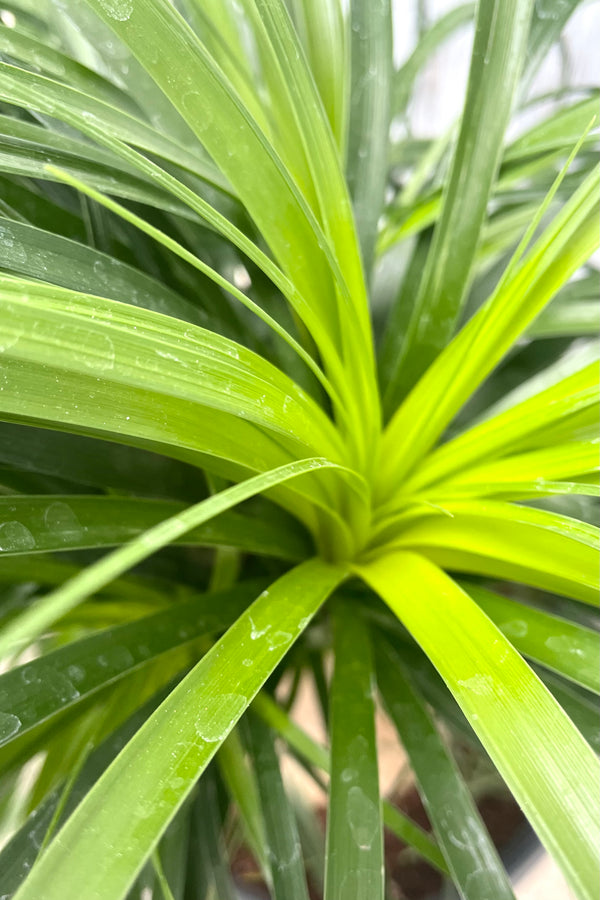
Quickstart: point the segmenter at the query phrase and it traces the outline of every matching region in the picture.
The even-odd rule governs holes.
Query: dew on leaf
[[[18,733],[22,726],[21,720],[14,714],[0,712],[0,741],[4,742],[8,740]]]
[[[16,521],[9,521],[0,525],[0,550],[7,552],[21,552],[33,549],[36,545],[35,539],[27,527],[20,522]]]
[[[207,743],[219,742],[225,738],[246,707],[247,703],[246,697],[237,693],[227,693],[207,697],[202,705],[199,717],[196,724],[196,730],[199,737]]]
[[[101,6],[109,17],[114,20],[123,22],[128,20],[132,14],[134,5],[133,0],[99,0]]]
[[[584,656],[584,651],[575,640],[566,635],[555,635],[546,639],[545,644],[549,650],[562,654],[570,654],[581,657]]]
[[[506,636],[517,638],[526,636],[528,632],[528,626],[527,622],[521,619],[515,619],[502,624],[502,630]]]
[[[379,829],[380,816],[377,807],[359,786],[355,785],[349,789],[346,804],[346,808],[348,823],[353,838],[357,846],[361,849],[366,850],[370,849]]]
[[[81,535],[84,530],[72,508],[66,503],[61,501],[57,501],[50,504],[47,508],[44,514],[44,522],[46,527],[54,534],[62,535],[72,537]]]
[[[494,693],[494,682],[490,675],[477,674],[467,679],[457,681],[462,687],[480,696],[490,695]]]

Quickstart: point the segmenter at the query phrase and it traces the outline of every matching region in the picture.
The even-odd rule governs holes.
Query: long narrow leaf
[[[308,900],[308,894],[298,831],[293,809],[285,791],[274,741],[274,733],[256,716],[251,716],[248,725],[249,744],[256,773],[269,851],[274,900]]]
[[[254,701],[254,708],[265,722],[284,738],[292,749],[311,765],[326,772],[330,771],[329,752],[314,740],[294,722],[289,717],[284,710],[263,692]],[[383,800],[383,820],[386,827],[402,841],[417,851],[421,856],[442,873],[446,873],[447,869],[443,856],[432,838],[420,827],[388,801]]]
[[[202,595],[190,601],[171,605],[168,609],[124,625],[116,626],[58,649],[32,662],[12,669],[0,676],[0,721],[3,726],[0,736],[0,745],[9,742],[65,710],[85,700],[108,685],[117,682],[169,650],[204,635],[215,634],[229,627],[256,594],[257,583],[251,582],[226,591]]]
[[[36,497],[9,496],[0,498],[0,555],[106,547],[125,543],[162,521],[183,511],[185,507],[180,503],[113,497],[93,497],[64,495],[60,496],[45,495]],[[271,523],[263,517],[259,518],[228,512],[212,521],[181,536],[179,543],[204,546],[232,546],[248,552],[263,553],[297,561],[309,555],[310,541],[302,541],[301,532],[291,531],[287,533],[280,523]]]
[[[497,501],[464,500],[447,502],[439,509],[433,505],[415,509],[413,521],[408,513],[400,535],[392,539],[393,545],[423,553],[438,564],[456,571],[472,572],[525,583],[596,605],[600,583],[600,574],[596,565],[599,541],[599,529],[572,518],[549,512]]]
[[[490,591],[479,585],[464,583],[460,586],[468,593],[522,654],[578,684],[600,695],[600,643],[596,631]]]
[[[505,637],[451,579],[425,558],[411,553],[388,554],[359,569],[362,576],[380,594],[425,650],[452,691],[497,767],[549,851],[553,854],[579,898],[590,900],[597,894],[600,836],[594,801],[600,790],[600,775],[596,758],[574,726]],[[506,729],[519,738],[507,743]]]
[[[248,609],[148,720],[82,802],[15,896],[20,900],[34,899],[44,892],[46,900],[69,900],[92,894],[99,900],[114,900],[124,897],[148,855],[219,747],[271,672],[326,598],[344,576],[344,571],[313,559],[285,575]],[[114,845],[121,848],[119,856],[109,851]],[[272,624],[274,614],[277,621],[277,631]]]
[[[475,38],[467,93],[458,140],[444,197],[441,217],[435,232],[419,292],[415,300],[402,354],[394,376],[406,389],[411,388],[452,335],[469,281],[488,200],[499,165],[503,135],[507,126],[527,48],[527,40],[533,0],[493,0],[478,5]]]
[[[191,530],[226,510],[282,481],[299,476],[316,468],[333,466],[328,461],[311,459],[289,465],[253,478],[227,489],[171,518],[164,520],[129,543],[90,566],[15,620],[0,634],[0,656],[12,651],[24,642],[30,642],[63,615],[107,583],[156,551]]]
[[[331,776],[327,832],[325,891],[326,900],[342,900],[349,896],[362,900],[378,900],[383,897],[383,852],[381,803],[379,795],[377,757],[375,740],[372,661],[369,635],[356,612],[350,607],[337,605],[335,612],[335,666],[331,697]]]
[[[428,450],[467,398],[481,383],[527,326],[571,275],[585,262],[597,246],[598,238],[595,220],[595,209],[600,191],[600,168],[596,168],[534,245],[523,263],[519,266],[517,257],[490,299],[437,358],[397,412],[387,429],[382,479],[391,478],[397,481],[408,473],[422,454]]]
[[[398,653],[393,651],[385,641],[376,643],[378,682],[387,708],[409,757],[431,823],[448,863],[453,880],[464,900],[479,900],[483,897],[514,900],[514,895],[505,871],[472,797],[455,763],[441,738]]]
[[[383,203],[386,174],[390,112],[390,91],[392,72],[392,17],[390,0],[371,2],[367,0],[350,0],[351,38],[350,54],[351,82],[349,128],[346,156],[347,160],[347,179],[353,202],[365,271],[370,273],[378,225]]]

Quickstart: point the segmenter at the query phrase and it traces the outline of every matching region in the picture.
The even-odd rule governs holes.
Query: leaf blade
[[[400,554],[384,557],[360,568],[360,574],[382,596],[428,654],[467,715],[469,721],[547,848],[555,857],[578,896],[591,900],[597,890],[598,868],[599,826],[592,813],[594,800],[600,789],[600,774],[595,756],[561,709],[498,630],[448,576],[427,560],[414,554]],[[507,743],[504,739],[506,726],[518,732],[531,752],[523,755],[517,742]],[[416,604],[414,594],[426,587],[437,602]],[[540,730],[538,721],[546,721],[547,728]]]
[[[429,818],[449,866],[455,884],[465,900],[477,900],[485,896],[515,900],[507,875],[466,784],[442,739],[400,656],[387,642],[378,641],[378,682],[386,706],[410,759]]]
[[[476,30],[467,91],[460,131],[444,196],[440,221],[435,232],[422,281],[416,298],[404,348],[405,357],[396,368],[395,378],[410,388],[447,343],[453,332],[469,280],[488,200],[499,166],[504,132],[507,126],[527,48],[527,39],[533,2],[529,0],[478,4]]]
[[[96,784],[45,853],[15,897],[21,900],[38,897],[42,885],[48,900],[70,900],[93,892],[98,900],[115,900],[124,896],[159,837],[226,736],[296,637],[345,573],[315,559],[286,574],[249,608],[149,719]],[[251,635],[267,635],[273,627],[273,609],[277,609],[277,627],[270,649],[268,638]],[[124,854],[98,853],[98,846],[122,846]],[[246,656],[255,660],[250,667],[241,665]],[[91,874],[89,861],[96,860]]]
[[[381,803],[379,792],[376,743],[375,739],[371,649],[369,636],[356,612],[344,605],[335,607],[335,668],[331,692],[331,775],[327,829],[325,888],[325,900],[341,900],[349,895],[361,900],[381,900],[383,896],[383,847]]]

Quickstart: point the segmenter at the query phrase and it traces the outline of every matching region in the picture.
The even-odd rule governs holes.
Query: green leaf
[[[549,512],[497,501],[449,501],[438,509],[432,504],[408,513],[400,535],[392,540],[393,545],[423,553],[437,564],[454,570],[488,575],[506,580],[517,581],[596,605],[600,585],[600,575],[596,565],[599,536],[598,529],[574,519]]]
[[[270,882],[269,849],[267,842],[258,791],[256,775],[250,764],[238,731],[234,729],[220,747],[217,757],[220,772],[226,788],[235,805],[246,841],[265,878]]]
[[[124,198],[176,213],[181,216],[196,219],[184,205],[174,200],[137,173],[125,162],[116,167],[114,158],[88,141],[0,114],[0,171],[15,175],[28,176],[46,181],[55,181],[58,177],[50,172],[48,165],[54,165],[67,172],[73,177],[82,178],[94,188]],[[51,224],[54,228],[57,224],[56,217]]]
[[[378,226],[384,199],[388,153],[388,139],[390,116],[390,92],[392,73],[392,16],[390,0],[351,0],[350,9],[351,42],[350,49],[350,62],[351,74],[346,176],[352,200],[364,267],[367,274],[371,271]]]
[[[594,212],[600,193],[600,167],[587,177],[581,187],[562,209],[519,265],[519,251],[490,299],[440,354],[398,410],[386,431],[382,454],[383,461],[381,477],[383,495],[389,491],[389,482],[395,483],[407,474],[431,446],[461,406],[481,383],[543,307],[576,270],[587,260],[597,245],[598,239]]]
[[[452,336],[469,282],[488,201],[500,162],[503,138],[509,119],[527,49],[527,38],[534,0],[492,0],[478,5],[475,37],[467,92],[460,131],[443,200],[441,216],[435,232],[419,291],[415,299],[401,358],[394,377],[407,389],[411,388]]]
[[[106,547],[123,544],[166,519],[184,511],[185,506],[181,503],[109,496],[104,497],[75,495],[44,495],[36,497],[9,496],[0,498],[0,555]],[[301,532],[287,531],[278,523],[229,511],[212,521],[181,536],[177,543],[205,546],[233,546],[242,550],[296,561],[310,555],[310,541],[302,540]]]
[[[38,898],[42,890],[48,900],[68,900],[92,893],[100,900],[123,898],[149,854],[208,763],[271,672],[323,602],[345,574],[343,570],[313,559],[283,576],[248,609],[140,729],[76,810],[15,896],[19,900]],[[117,856],[109,850],[116,845],[123,851]]]
[[[122,608],[124,612],[131,609],[147,611],[149,605],[164,606],[165,593],[177,599],[183,599],[186,593],[181,593],[182,588],[170,581],[136,575],[116,579],[98,593],[105,601],[109,596],[127,601],[127,605]],[[65,562],[49,554],[36,556],[35,585],[43,585],[54,586],[63,582],[80,571],[81,565]],[[0,583],[4,585],[16,582],[27,582],[31,576],[31,560],[26,556],[0,557]],[[25,596],[13,599],[6,604],[6,611],[13,611],[27,605],[29,595],[25,591]],[[87,608],[89,612],[94,616],[93,609]],[[83,610],[79,610],[78,615],[82,614]]]
[[[455,762],[441,738],[423,700],[419,695],[399,654],[384,641],[378,641],[376,645],[378,682],[387,709],[410,760],[427,813],[449,866],[452,878],[464,900],[479,900],[484,897],[515,900],[507,875],[466,784]]]
[[[0,751],[3,769],[9,772],[12,766],[22,766],[38,753],[44,753],[43,766],[35,781],[27,808],[34,808],[69,777],[81,754],[90,743],[97,744],[102,741],[125,721],[158,690],[181,678],[182,672],[189,671],[190,657],[189,648],[184,647],[170,652],[140,672],[135,672],[118,684],[109,686],[103,693],[47,722],[17,740],[5,745]]]
[[[152,855],[152,862],[158,883],[163,896],[164,900],[175,900],[175,898],[165,874],[160,856],[159,849],[155,848]]]
[[[431,235],[428,230],[419,235],[409,261],[392,302],[385,325],[378,356],[379,373],[383,394],[383,407],[386,420],[393,414],[397,405],[397,398],[389,387],[399,356],[402,341],[410,319],[412,298],[416,295],[431,244]]]
[[[575,336],[584,335],[597,336],[600,326],[600,316],[596,302],[600,285],[600,275],[595,270],[587,276],[575,280],[563,288],[554,300],[537,318],[529,330],[529,335],[536,339],[566,336]]]
[[[50,282],[59,286],[104,297],[180,318],[198,324],[202,321],[196,308],[173,291],[141,272],[113,257],[78,243],[21,223],[13,222],[0,217],[0,241],[3,247],[2,267],[14,273]]]
[[[450,497],[488,496],[508,500],[538,500],[555,496],[564,498],[570,496],[583,496],[600,498],[600,485],[592,483],[593,475],[582,476],[581,481],[548,481],[541,478],[530,481],[523,481],[487,483],[485,488],[468,486],[462,489],[455,490],[451,488],[440,492],[440,496],[430,497],[429,502],[436,502],[440,506]],[[584,482],[583,478],[587,478],[588,483]]]
[[[325,892],[325,900],[342,900],[349,896],[362,900],[376,900],[383,897],[383,847],[381,802],[379,794],[377,754],[374,722],[373,667],[369,635],[357,611],[347,604],[335,606],[334,631],[335,668],[331,690],[331,775],[327,829]]]
[[[475,601],[508,638],[519,652],[546,667],[554,670],[564,677],[600,695],[600,644],[597,633],[591,629],[526,605],[516,600],[499,595],[480,586],[465,582],[460,585]]]
[[[0,25],[0,52],[13,59],[33,66],[43,74],[65,82],[85,93],[92,95],[109,104],[119,107],[130,114],[140,114],[135,104],[126,94],[113,83],[96,72],[41,41],[22,33],[17,28],[10,28]]]
[[[87,3],[80,3],[76,0],[65,0],[59,12],[50,3],[51,29],[60,35],[61,42],[71,53],[123,87],[131,98],[156,130],[166,135],[181,146],[189,149],[194,143],[193,135],[182,119],[136,59],[92,10]]]
[[[214,889],[215,895],[223,900],[238,900],[236,888],[231,874],[228,850],[224,838],[223,812],[220,808],[217,783],[214,770],[210,767],[198,784],[197,796],[193,805],[192,832],[191,836],[192,848],[192,884],[198,885],[198,896],[205,897],[210,888]]]
[[[274,741],[274,733],[256,716],[249,716],[247,734],[259,791],[269,856],[274,900],[308,900],[308,894],[300,841],[293,808],[285,791]]]
[[[0,465],[14,470],[22,466],[32,473],[42,473],[86,488],[85,493],[91,493],[90,488],[115,491],[122,494],[134,493],[148,497],[162,497],[170,499],[196,499],[204,493],[204,480],[200,471],[189,466],[146,451],[105,441],[4,422],[0,424]]]
[[[110,628],[57,649],[33,661],[12,669],[0,676],[0,724],[0,745],[20,737],[41,723],[69,708],[86,700],[96,692],[147,665],[162,653],[206,635],[218,633],[231,625],[263,584],[253,582],[213,594],[203,594],[185,602],[171,605],[165,610],[130,623]]]
[[[4,358],[46,365],[74,374],[93,375],[112,381],[163,393],[224,410],[260,424],[279,418],[278,432],[286,436],[290,434],[290,424],[298,419],[298,403],[310,405],[311,414],[304,424],[312,442],[318,418],[335,443],[339,440],[329,421],[309,398],[275,367],[243,347],[213,333],[153,312],[81,293],[5,277],[0,284],[0,302],[3,318],[0,333],[5,349]],[[279,397],[279,412],[272,406],[277,391],[284,391]],[[80,352],[72,352],[76,344]]]
[[[32,812],[22,826],[2,849],[0,856],[0,890],[11,895],[26,878],[37,856],[61,797],[62,786],[59,786]],[[148,701],[103,741],[90,755],[85,762],[71,790],[61,817],[61,823],[75,808],[79,802],[156,707],[160,701],[164,699],[165,691],[161,690],[158,694]]]
[[[106,435],[114,439],[166,451],[236,481],[253,471],[265,470],[308,455],[302,443],[293,437],[293,423],[303,418],[306,438],[312,443],[317,438],[318,420],[325,430],[332,458],[345,452],[340,434],[311,398],[272,364],[233,341],[174,319],[100,298],[88,299],[85,295],[4,276],[0,293],[3,318],[0,328],[5,376],[10,372],[10,389],[0,394],[0,414],[14,421],[39,422],[70,430]],[[351,540],[347,526],[325,498],[337,487],[310,479],[300,490],[310,489],[309,496],[321,505],[325,540],[342,548]],[[358,493],[349,513],[362,529],[366,528],[364,484],[355,473],[347,473]],[[310,526],[319,529],[314,510],[299,498],[293,502],[294,512]],[[202,413],[202,429],[197,429],[198,414]],[[305,402],[311,413],[300,411]]]
[[[584,737],[596,755],[600,752],[600,711],[598,707],[597,697],[567,681],[542,667],[537,667],[537,673],[552,694]]]
[[[453,581],[427,559],[412,553],[390,553],[359,569],[363,578],[380,594],[426,652],[456,698],[499,771],[545,845],[561,867],[574,891],[583,900],[591,900],[596,896],[599,860],[600,830],[593,808],[600,789],[600,775],[596,757],[561,709],[505,637]],[[506,741],[507,730],[516,740]]]
[[[431,55],[456,31],[473,20],[476,8],[475,3],[466,3],[452,9],[433,23],[421,36],[415,48],[408,59],[394,74],[392,100],[393,115],[403,115],[406,111],[417,75]]]
[[[330,771],[329,752],[314,740],[294,722],[289,717],[283,709],[262,691],[254,701],[253,708],[267,724],[277,732],[288,744],[290,748],[312,766],[326,772]],[[414,849],[433,866],[444,874],[448,871],[445,862],[439,849],[429,834],[388,801],[383,800],[383,819],[385,826],[402,841]]]
[[[211,497],[156,525],[127,544],[84,569],[64,585],[45,597],[35,606],[17,618],[0,635],[0,658],[24,642],[30,642],[43,633],[47,628],[90,595],[152,554],[194,528],[243,501],[283,481],[300,476],[316,468],[333,466],[326,460],[309,459],[273,470],[231,487]]]
[[[488,445],[488,455],[491,461],[473,465],[446,477],[436,488],[428,489],[427,494],[438,492],[440,496],[459,496],[461,491],[481,494],[510,493],[512,484],[520,483],[528,486],[534,496],[537,488],[541,493],[549,486],[549,493],[554,488],[559,491],[562,483],[555,480],[592,473],[600,467],[597,444],[592,441],[572,441],[565,444],[557,444],[551,447],[513,454],[494,460],[492,447]],[[564,483],[564,492],[577,486]]]
[[[346,90],[348,45],[347,24],[340,4],[333,0],[291,0],[290,4],[295,28],[302,43],[332,131],[342,158],[347,138],[348,99]]]
[[[110,437],[159,449],[163,444],[170,454],[213,466],[208,457],[237,458],[237,465],[213,469],[237,481],[254,464],[259,471],[307,454],[291,437],[291,423],[296,417],[294,396],[305,398],[314,413],[304,420],[312,443],[318,417],[337,445],[340,436],[311,399],[276,368],[239,345],[211,333],[153,313],[98,298],[91,305],[82,295],[28,282],[25,296],[23,283],[5,276],[0,303],[4,313],[0,332],[4,347],[4,372],[10,371],[10,390],[0,394],[0,412],[14,420],[51,422],[56,426],[81,432],[108,433]],[[251,424],[256,415],[261,419],[279,416],[280,430],[276,443]],[[272,405],[277,382],[291,389],[280,395],[278,404]],[[199,411],[203,410],[203,429],[199,431],[195,423]],[[239,403],[244,393],[250,405],[246,412]],[[198,381],[200,371],[212,372],[214,376]],[[208,406],[197,405],[202,396],[209,401]],[[299,515],[312,514],[296,506]],[[249,371],[254,370],[258,380],[254,383]],[[318,494],[324,485],[314,484]],[[185,452],[173,451],[178,444]],[[324,514],[331,518],[330,506]]]
[[[559,40],[562,30],[572,14],[580,4],[581,0],[549,0],[549,2],[536,3],[533,10],[528,46],[529,50],[525,67],[522,78],[522,91],[524,92],[530,84],[553,44]]]
[[[571,453],[576,452],[585,441],[585,436],[577,434],[578,425],[588,421],[592,426],[591,439],[596,437],[594,426],[597,421],[598,379],[598,362],[587,365],[563,379],[536,393],[534,388],[541,384],[537,379],[526,393],[519,388],[513,399],[518,400],[525,394],[523,402],[504,403],[499,414],[491,416],[444,444],[428,456],[407,483],[406,488],[412,490],[421,489],[426,485],[435,484],[450,476],[454,479],[460,469],[466,474],[467,467],[474,467],[473,477],[477,479],[476,466],[488,465],[500,468],[504,463],[497,457],[506,457],[505,472],[509,466],[507,454],[530,451],[525,457],[534,463],[533,471],[543,474],[543,463],[539,456],[547,447],[550,454],[555,452],[553,444],[562,445],[560,441],[548,442],[548,432],[555,427],[575,425],[571,433],[565,434],[564,441],[574,442]],[[563,458],[570,465],[570,453]]]
[[[557,150],[563,151],[575,145],[588,128],[597,113],[598,91],[594,90],[591,96],[565,107],[553,110],[551,115],[535,125],[511,143],[505,150],[503,160],[505,164],[525,156],[532,156]],[[594,133],[587,135],[587,141],[596,143],[599,137]]]
[[[56,118],[83,132],[87,132],[86,124],[90,123],[104,130],[113,137],[127,141],[148,152],[152,153],[189,171],[224,191],[228,192],[232,189],[215,167],[200,156],[189,152],[139,119],[121,111],[113,105],[64,84],[0,62],[0,87],[4,101],[12,105],[22,106]]]

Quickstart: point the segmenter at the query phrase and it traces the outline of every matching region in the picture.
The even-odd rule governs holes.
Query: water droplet
[[[290,641],[293,636],[289,633],[281,631],[276,632],[268,635],[267,640],[270,651],[274,650],[279,647],[284,645]]]
[[[561,6],[563,10],[570,9],[570,6],[567,0],[536,0],[535,5],[536,11],[539,18],[545,20],[560,20],[562,15]]]
[[[15,243],[14,239],[10,231],[8,231],[8,236],[5,228],[0,228],[0,242],[5,253],[6,260],[6,264],[10,266],[17,267],[24,265],[27,261],[27,252],[21,243]]]
[[[17,521],[9,521],[0,525],[0,550],[13,553],[22,552],[35,548],[36,544],[34,537],[28,529],[21,523]]]
[[[99,0],[101,6],[109,17],[117,21],[127,21],[130,17],[132,13],[134,5],[133,0]]]
[[[251,617],[249,617],[249,620],[251,628],[251,634],[250,636],[252,640],[256,640],[264,636],[268,632],[271,627],[270,623],[263,630],[258,629]]]
[[[10,333],[3,332],[0,336],[0,353],[7,351],[16,345],[20,338],[23,332],[21,329],[11,329]]]
[[[44,516],[44,522],[46,527],[56,535],[73,538],[82,534],[84,530],[81,525],[76,515],[70,506],[64,502],[57,501],[50,504],[46,510]]]
[[[508,636],[517,638],[526,636],[528,631],[528,625],[526,621],[520,619],[516,619],[502,624],[502,631]]]
[[[481,696],[493,694],[494,690],[494,683],[492,677],[487,675],[477,674],[467,679],[458,681],[459,684],[466,689]]]
[[[156,354],[161,358],[176,362],[187,368],[187,365],[180,360],[178,356],[166,351],[162,351],[157,349]]]
[[[380,817],[378,808],[359,786],[352,786],[348,792],[346,808],[349,827],[355,842],[360,849],[369,850],[379,830]]]
[[[585,655],[583,650],[574,639],[566,635],[555,635],[546,639],[545,644],[549,650],[562,654],[570,654],[581,657]]]
[[[67,669],[67,674],[70,679],[74,681],[79,682],[84,679],[85,675],[85,671],[82,667],[75,665],[70,665]]]
[[[12,714],[0,712],[0,741],[7,741],[15,735],[21,728],[22,724],[20,719],[16,716]]]
[[[352,740],[348,748],[348,757],[358,764],[367,755],[369,746],[368,742],[364,736],[358,733]]]
[[[246,708],[247,701],[245,696],[235,693],[228,693],[206,698],[202,706],[200,717],[196,724],[196,730],[199,737],[207,743],[211,743],[223,740]]]
[[[0,19],[6,27],[11,28],[15,28],[17,23],[16,16],[10,11],[6,10],[2,10],[0,13]],[[3,895],[0,900],[8,900],[8,895]]]

